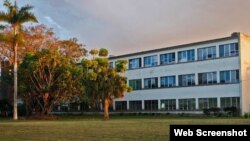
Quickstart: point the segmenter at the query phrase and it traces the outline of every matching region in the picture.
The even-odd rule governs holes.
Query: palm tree
[[[33,13],[29,12],[33,7],[34,6],[27,5],[20,8],[17,5],[16,0],[13,5],[9,0],[5,0],[4,5],[7,8],[8,12],[0,12],[0,22],[5,22],[11,25],[11,26],[13,30],[13,43],[14,61],[14,93],[13,112],[13,119],[16,120],[18,119],[17,108],[17,56],[18,40],[19,34],[21,30],[23,24],[27,22],[37,22],[37,20]]]

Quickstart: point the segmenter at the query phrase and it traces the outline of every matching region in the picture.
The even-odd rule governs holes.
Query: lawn
[[[156,141],[169,141],[169,125],[172,124],[246,124],[250,125],[250,119],[236,118],[201,118],[165,117],[158,118],[152,117],[148,117],[144,118],[136,117],[129,118],[125,117],[119,118],[114,118],[108,121],[104,121],[100,118],[68,118],[55,121],[28,121],[22,120],[15,122],[8,120],[0,120],[0,140],[3,141],[118,141],[122,140],[141,141],[153,140]]]

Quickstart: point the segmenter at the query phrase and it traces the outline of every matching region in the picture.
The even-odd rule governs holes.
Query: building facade
[[[128,79],[128,84],[133,88],[132,92],[126,94],[123,98],[113,100],[113,107],[115,111],[155,111],[159,110],[164,111],[200,111],[205,108],[211,108],[216,107],[220,108],[231,107],[235,107],[239,109],[242,114],[250,112],[250,37],[241,33],[234,33],[228,37],[182,45],[134,53],[118,56],[114,56],[110,57],[110,65],[114,67],[115,62],[118,60],[128,60],[128,69],[125,74]]]

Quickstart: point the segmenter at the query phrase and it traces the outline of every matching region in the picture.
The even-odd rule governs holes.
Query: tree
[[[34,54],[27,54],[24,59],[19,69],[20,90],[27,103],[32,109],[34,108],[36,113],[41,116],[46,116],[50,113],[53,108],[53,105],[61,102],[59,101],[68,101],[78,99],[83,93],[82,79],[83,73],[81,67],[77,66],[75,62],[70,58],[64,56],[57,50],[50,50],[44,49]]]
[[[0,12],[0,22],[5,22],[11,25],[12,29],[12,38],[14,57],[14,93],[13,112],[13,119],[16,120],[18,119],[17,108],[17,56],[18,40],[20,37],[20,33],[22,30],[22,24],[26,23],[27,22],[37,22],[37,20],[33,13],[29,12],[33,7],[29,5],[19,8],[17,5],[16,0],[14,4],[12,4],[9,0],[5,0],[4,5],[7,8],[8,12]]]
[[[89,51],[93,57],[92,59],[83,59],[82,63],[83,67],[84,75],[84,79],[85,93],[89,99],[89,100],[92,104],[93,105],[97,105],[100,101],[103,103],[104,107],[104,119],[107,120],[109,119],[109,107],[112,102],[113,98],[119,98],[124,96],[124,92],[128,92],[132,90],[131,89],[126,83],[126,78],[122,74],[125,72],[126,68],[127,61],[123,60],[120,60],[116,62],[116,67],[114,68],[110,67],[109,62],[107,56],[108,56],[108,52],[107,50],[102,48],[99,51],[94,49],[94,50]]]

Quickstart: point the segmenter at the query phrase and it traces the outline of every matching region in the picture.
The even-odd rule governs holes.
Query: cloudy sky
[[[34,11],[40,22],[50,27],[53,27],[59,37],[62,38],[77,37],[82,43],[86,44],[88,49],[93,48],[108,48],[113,55],[117,55],[134,52],[182,44],[216,38],[228,36],[233,32],[244,32],[250,34],[250,0],[16,0],[21,5],[29,3],[35,6]],[[0,6],[1,11],[4,8]]]

